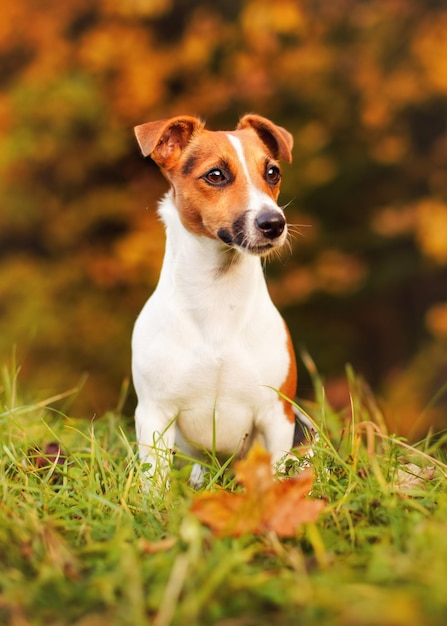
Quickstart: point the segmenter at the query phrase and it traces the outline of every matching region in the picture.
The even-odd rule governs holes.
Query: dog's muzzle
[[[245,252],[259,255],[266,254],[275,247],[282,245],[284,241],[283,235],[286,229],[286,221],[284,216],[281,211],[276,211],[269,208],[261,210],[253,219],[253,213],[247,212],[238,218],[232,225],[231,229],[227,228],[222,228],[218,230],[217,235],[222,242],[229,246],[238,248]]]

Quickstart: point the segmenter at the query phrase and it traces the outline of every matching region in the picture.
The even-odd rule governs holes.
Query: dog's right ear
[[[150,156],[162,168],[168,170],[173,167],[179,158],[181,153],[190,140],[193,134],[204,127],[204,123],[199,118],[191,116],[179,116],[175,117],[142,124],[135,127],[134,130],[140,148],[144,156]]]

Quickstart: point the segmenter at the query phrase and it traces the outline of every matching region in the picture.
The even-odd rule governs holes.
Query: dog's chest
[[[286,369],[284,354],[268,342],[253,342],[248,331],[246,336],[239,335],[231,338],[227,338],[227,342],[211,345],[204,342],[185,348],[183,363],[176,372],[175,394],[178,409],[177,424],[184,438],[189,441],[212,450],[214,438],[217,452],[228,453],[238,450],[251,440],[252,435],[256,428],[256,420],[269,404],[279,401],[271,387],[278,388],[281,382],[276,374]]]
[[[176,344],[176,358],[177,364],[174,368],[178,373],[178,384],[188,396],[196,392],[221,396],[240,392],[245,396],[250,395],[250,389],[261,384],[281,384],[287,357],[285,346],[285,330],[281,318],[274,308],[254,311],[249,317],[244,309],[229,302],[221,302],[215,311],[196,311],[192,319],[184,314],[178,317],[179,328],[184,327],[177,335]]]
[[[147,303],[138,320],[134,335],[134,369],[136,382],[143,376],[145,387],[158,405],[164,407],[169,419],[176,418],[184,438],[209,448],[212,444],[214,427],[222,451],[237,449],[243,439],[253,431],[256,418],[270,402],[278,402],[276,393],[272,389],[279,389],[287,375],[289,361],[285,326],[278,312],[269,299],[265,297],[239,300],[229,295],[212,298],[208,293],[205,302],[196,298],[186,306],[179,298],[167,298],[163,290],[157,292]]]
[[[179,372],[178,389],[181,406],[187,411],[193,409],[198,414],[202,413],[209,418],[215,407],[220,411],[219,416],[232,421],[239,423],[251,420],[265,402],[266,388],[271,387],[279,389],[286,376],[288,368],[288,359],[285,328],[281,318],[273,306],[260,306],[247,316],[245,311],[236,305],[221,303],[219,315],[206,317],[198,324],[190,324],[189,339],[182,344],[183,362]],[[273,394],[270,388],[267,393]]]

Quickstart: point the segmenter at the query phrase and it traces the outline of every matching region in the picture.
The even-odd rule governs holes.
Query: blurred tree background
[[[4,0],[0,25],[0,252],[2,268],[0,285],[1,363],[10,362],[15,346],[25,385],[46,395],[74,387],[86,372],[89,378],[70,409],[73,414],[90,416],[116,406],[123,380],[130,374],[130,337],[134,319],[156,283],[164,247],[164,231],[155,217],[155,203],[167,186],[155,166],[141,158],[132,133],[132,125],[182,112],[206,117],[210,128],[233,128],[242,113],[257,112],[288,128],[295,137],[294,164],[285,168],[281,201],[290,203],[288,221],[301,226],[292,257],[287,253],[267,267],[271,292],[291,327],[297,348],[306,347],[326,380],[328,397],[339,408],[348,401],[343,379],[347,361],[367,379],[382,401],[395,429],[416,435],[429,424],[446,428],[447,332],[447,9],[443,0],[214,0]],[[309,380],[301,364],[300,395],[309,394]],[[132,396],[125,410],[132,414]]]

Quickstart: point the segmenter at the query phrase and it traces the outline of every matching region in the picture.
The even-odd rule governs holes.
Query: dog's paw
[[[206,472],[206,468],[202,465],[198,463],[195,463],[192,468],[189,480],[190,485],[193,489],[198,490],[203,484],[204,480],[204,476]]]

